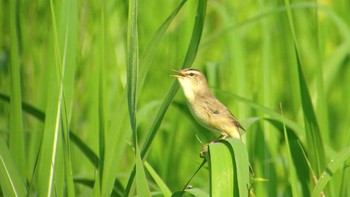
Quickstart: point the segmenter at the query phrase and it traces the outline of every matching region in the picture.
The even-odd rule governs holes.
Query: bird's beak
[[[170,75],[171,77],[180,78],[184,77],[184,74],[181,73],[181,71],[175,70],[173,69],[171,70],[178,73],[174,75]]]

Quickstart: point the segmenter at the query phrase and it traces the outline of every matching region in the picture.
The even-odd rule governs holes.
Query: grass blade
[[[105,143],[106,133],[106,121],[108,118],[106,112],[106,101],[105,78],[105,66],[106,68],[105,61],[105,36],[106,32],[105,21],[105,8],[106,4],[105,0],[100,2],[101,9],[100,18],[101,26],[101,30],[99,38],[100,49],[100,53],[98,71],[97,79],[98,81],[98,98],[97,102],[98,108],[98,142],[99,154],[98,167],[97,178],[94,184],[94,196],[101,196],[103,192],[103,179],[105,175],[104,173],[105,161],[105,151],[106,147]]]
[[[69,138],[83,153],[97,169],[98,166],[98,162],[99,158],[98,157],[88,145],[83,141],[74,133],[71,130],[69,133],[70,137]],[[22,105],[23,111],[31,115],[42,122],[46,121],[45,120],[45,116],[44,112],[41,111],[33,106],[26,103],[22,103]],[[0,93],[0,99],[1,99],[7,102],[10,102],[10,97],[4,94]]]
[[[250,177],[249,166],[249,162],[247,149],[244,144],[240,141],[235,139],[227,139],[225,142],[229,149],[230,147],[232,155],[232,152],[235,160],[235,165],[237,177],[237,181],[239,193],[239,196],[248,196],[249,181]]]
[[[171,23],[175,18],[183,6],[187,1],[188,0],[182,0],[178,6],[173,11],[161,25],[153,36],[145,51],[145,52],[141,57],[142,68],[141,66],[140,69],[140,80],[138,89],[141,90],[143,89],[144,82],[146,78],[149,69],[152,62],[152,60],[156,53],[157,48],[158,49],[161,42],[167,30]]]
[[[330,160],[330,161],[326,168],[322,173],[318,181],[318,182],[312,192],[312,197],[318,197],[325,188],[327,184],[332,178],[334,174],[339,168],[343,166],[345,161],[349,159],[350,159],[350,147],[348,147],[337,153],[333,158],[335,159]]]
[[[200,40],[200,36],[199,36],[193,33],[196,32],[202,32],[205,17],[206,7],[206,1],[199,1],[198,4],[197,11],[197,15],[193,30],[192,37],[189,45],[187,54],[184,61],[182,68],[190,66],[193,62],[197,51]],[[162,104],[157,114],[155,119],[149,132],[146,140],[142,149],[141,155],[144,160],[150,146],[155,136],[167,110],[179,87],[176,81],[172,86]]]
[[[136,169],[136,184],[137,194],[141,196],[150,197],[151,195],[148,185],[148,183],[144,169],[144,165],[141,159],[139,149],[137,144],[137,148],[135,152],[136,156],[136,165],[135,163]]]
[[[130,119],[130,123],[133,135],[133,145],[135,150],[136,170],[136,182],[137,194],[145,196],[151,196],[148,186],[143,164],[140,154],[140,151],[138,145],[138,141],[136,123],[137,123],[136,116],[137,103],[136,100],[137,91],[138,69],[139,60],[138,53],[138,28],[137,23],[138,19],[138,0],[130,0],[129,3],[128,31],[127,42],[127,90],[128,106]]]
[[[18,169],[20,174],[24,181],[26,176],[25,169],[25,160],[24,143],[23,120],[22,116],[21,95],[20,68],[19,45],[19,28],[18,10],[17,0],[15,0],[10,2],[10,11],[11,41],[11,65],[10,69],[11,75],[11,105],[10,122],[9,143],[9,147],[11,152],[14,157],[14,162]]]
[[[239,196],[237,180],[237,172],[235,169],[234,155],[230,151],[223,143],[213,143],[215,144],[210,144],[208,149],[210,156],[209,160],[210,176],[210,196]]]
[[[207,1],[198,1],[197,14],[195,22],[193,29],[192,37],[190,42],[186,56],[182,67],[186,67],[190,66],[193,62],[196,55],[200,40],[203,28],[206,10]],[[141,150],[141,156],[142,160],[145,160],[148,151],[156,135],[158,130],[167,110],[179,87],[177,82],[174,82],[172,86],[158,111],[156,116],[153,122],[144,144]],[[126,189],[126,195],[128,196],[134,180],[135,174],[135,167],[130,175]],[[197,34],[193,33],[197,31]]]
[[[145,164],[144,164],[147,170],[155,181],[162,192],[164,197],[169,197],[171,196],[171,192],[169,188],[168,188],[166,184],[157,173],[147,161],[146,160]]]
[[[319,176],[325,164],[325,157],[323,143],[320,130],[312,103],[309,91],[306,82],[302,68],[303,67],[300,55],[300,51],[298,45],[294,28],[294,24],[291,11],[289,0],[284,0],[288,18],[290,30],[293,38],[295,53],[297,62],[297,66],[299,78],[299,85],[301,100],[302,107],[304,116],[304,122],[305,126],[306,138],[308,146],[308,151],[310,159],[312,166],[315,170],[317,176]]]
[[[137,18],[138,4],[137,0],[129,1],[129,7],[128,30],[128,37],[127,41],[128,45],[127,50],[127,92],[128,104],[130,123],[133,134],[133,140],[134,148],[136,148],[137,141],[136,118],[136,94],[138,74],[138,63],[139,65],[138,58],[138,41]]]
[[[2,190],[2,194],[5,196],[25,196],[27,195],[27,191],[25,183],[22,177],[14,164],[14,162],[11,156],[11,154],[2,138],[0,136],[0,185]]]
[[[211,196],[248,196],[249,180],[249,167],[248,154],[247,150],[245,146],[240,140],[234,139],[228,139],[222,142],[214,143],[209,145],[209,157],[210,179]]]
[[[205,19],[206,12],[207,0],[198,0],[198,5],[195,20],[194,27],[193,29],[191,38],[186,55],[184,61],[182,65],[182,68],[190,67],[194,61],[197,54],[198,49],[200,42],[203,30]]]
[[[71,155],[70,140],[70,125],[72,113],[73,100],[74,86],[75,70],[76,66],[77,26],[77,0],[64,0],[62,3],[62,7],[60,11],[60,25],[59,23],[60,30],[59,34],[62,41],[61,43],[62,53],[62,68],[61,72],[64,78],[62,78],[63,84],[61,117],[62,139],[62,148],[63,152],[62,159],[64,174],[65,174],[64,179],[66,191],[67,196],[75,196],[75,192],[73,178]]]
[[[298,124],[290,119],[284,118],[278,113],[274,110],[270,108],[266,107],[255,102],[246,98],[241,97],[234,94],[229,94],[225,92],[219,91],[222,94],[226,95],[231,98],[231,97],[235,99],[239,102],[243,102],[246,105],[250,106],[251,108],[259,111],[266,114],[267,115],[269,115],[269,119],[272,119],[281,122],[283,122],[283,119],[287,127],[290,127],[297,135],[303,142],[304,136],[306,134],[303,133],[304,129]]]
[[[56,17],[54,3],[50,2],[53,27],[53,47],[52,58],[54,66],[50,66],[46,81],[49,81],[49,97],[47,105],[44,131],[42,139],[42,143],[40,148],[39,167],[39,184],[41,187],[38,194],[45,196],[56,195],[62,195],[65,186],[67,189],[67,195],[74,196],[75,194],[72,174],[70,153],[69,126],[73,95],[73,84],[75,73],[75,51],[76,31],[75,31],[77,15],[76,1],[63,1],[60,11],[60,18],[58,27],[56,24]],[[56,176],[56,174],[64,174],[67,176]]]
[[[59,53],[58,44],[58,39],[56,27],[56,21],[53,2],[51,0],[51,10],[52,18],[54,29],[54,51],[53,56],[55,60],[53,64],[50,68],[49,74],[47,76],[47,81],[49,81],[48,89],[51,93],[48,97],[44,130],[42,138],[42,143],[40,149],[39,167],[38,176],[40,188],[39,195],[44,196],[51,196],[56,190],[54,183],[55,168],[57,163],[58,147],[59,140],[60,134],[60,127],[59,129],[60,122],[62,102],[62,82],[58,76],[61,75],[59,67],[61,66],[60,61],[61,61]]]
[[[193,188],[191,189],[187,189],[184,191],[178,191],[173,194],[172,197],[208,197],[210,196],[207,192],[202,190],[198,188]]]
[[[89,160],[95,167],[96,168],[98,168],[99,162],[99,158],[87,144],[79,138],[76,134],[71,131],[69,133],[69,140],[79,148],[79,149]],[[45,122],[45,116],[44,112],[41,111],[33,106],[26,103],[22,103],[23,110],[39,120],[43,122]],[[0,93],[0,99],[6,102],[10,102],[10,97],[4,94]],[[91,181],[91,187],[93,187],[94,183],[95,182]],[[1,153],[1,155],[5,155],[5,153]],[[7,158],[7,156],[3,156],[3,158]],[[119,188],[121,187],[119,183]]]
[[[286,127],[284,123],[283,124],[283,128],[285,141],[287,146],[287,154],[289,171],[289,175],[290,179],[289,180],[291,184],[292,196],[300,196],[300,194],[298,190],[298,182],[296,174],[296,170],[293,162],[292,155],[293,150],[289,142],[289,138],[288,136]],[[283,116],[282,106],[281,108],[282,116]]]
[[[145,79],[153,58],[165,34],[171,23],[175,18],[177,14],[183,6],[187,0],[183,0],[168,17],[162,24],[157,31],[153,36],[144,53],[141,57],[140,62],[142,65],[140,68],[139,75],[138,90],[142,90]],[[105,171],[111,176],[104,176],[102,195],[108,195],[112,191],[113,183],[117,169],[115,166],[115,164],[120,157],[122,151],[120,150],[124,149],[125,145],[119,141],[114,139],[123,139],[127,132],[112,132],[109,140],[106,144],[108,145],[111,144],[111,151],[105,153],[112,156],[106,156]],[[116,130],[123,130],[120,125],[124,122],[126,110],[126,97],[124,93],[123,94],[118,110],[121,113],[117,116],[113,118],[120,120],[113,123],[111,127],[113,131]],[[139,94],[142,95],[142,93]]]

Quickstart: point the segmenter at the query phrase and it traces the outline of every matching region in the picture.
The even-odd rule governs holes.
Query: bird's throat
[[[190,87],[186,86],[182,86],[183,91],[185,96],[188,101],[189,102],[193,102],[195,98],[195,92]]]

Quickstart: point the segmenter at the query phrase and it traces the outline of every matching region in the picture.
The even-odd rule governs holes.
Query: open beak
[[[185,76],[181,73],[182,72],[177,70],[171,69],[173,71],[177,73],[178,74],[173,75],[169,75],[172,77],[179,78],[181,78]]]

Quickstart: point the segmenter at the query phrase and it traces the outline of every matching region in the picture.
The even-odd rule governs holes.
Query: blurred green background
[[[145,161],[151,166],[171,193],[181,190],[203,160],[198,156],[202,146],[198,138],[205,143],[217,137],[216,133],[211,132],[198,125],[189,113],[182,91],[178,92],[171,105],[163,105],[173,90],[177,90],[171,69],[181,69],[186,56],[197,46],[190,41],[195,35],[201,37],[196,57],[191,67],[198,68],[204,72],[214,94],[228,107],[247,130],[243,136],[255,174],[252,183],[256,196],[310,196],[315,187],[314,173],[316,179],[321,179],[321,174],[328,166],[330,181],[324,191],[327,196],[349,196],[350,175],[348,168],[350,137],[350,108],[349,104],[350,86],[350,2],[346,0],[332,1],[276,1],[272,0],[242,1],[214,0],[162,1],[139,1],[136,11],[137,22],[131,20],[131,5],[138,1],[45,1],[1,0],[0,5],[0,126],[2,169],[10,168],[9,176],[18,179],[18,191],[31,196],[36,194],[57,196],[68,195],[87,196],[111,195],[122,196],[135,163],[135,154],[127,102],[135,104],[138,147],[150,144]],[[203,167],[191,182],[192,186],[209,193],[209,171]],[[138,69],[136,95],[137,106],[127,95],[131,90],[127,83],[128,67]],[[149,188],[153,196],[167,196],[147,169],[145,169],[146,179],[142,187]],[[194,23],[204,19],[196,15],[197,5],[206,6],[203,33],[194,27]],[[133,54],[132,50],[136,50],[138,66],[132,67],[128,57]],[[131,37],[131,26],[137,27],[138,37]],[[6,196],[6,181],[1,179],[2,194]],[[167,110],[164,119],[158,115],[161,110]],[[53,183],[53,191],[49,191],[50,179]],[[148,139],[152,132],[155,136],[153,141]],[[178,6],[179,13],[171,15]],[[55,162],[54,173],[50,170]]]

